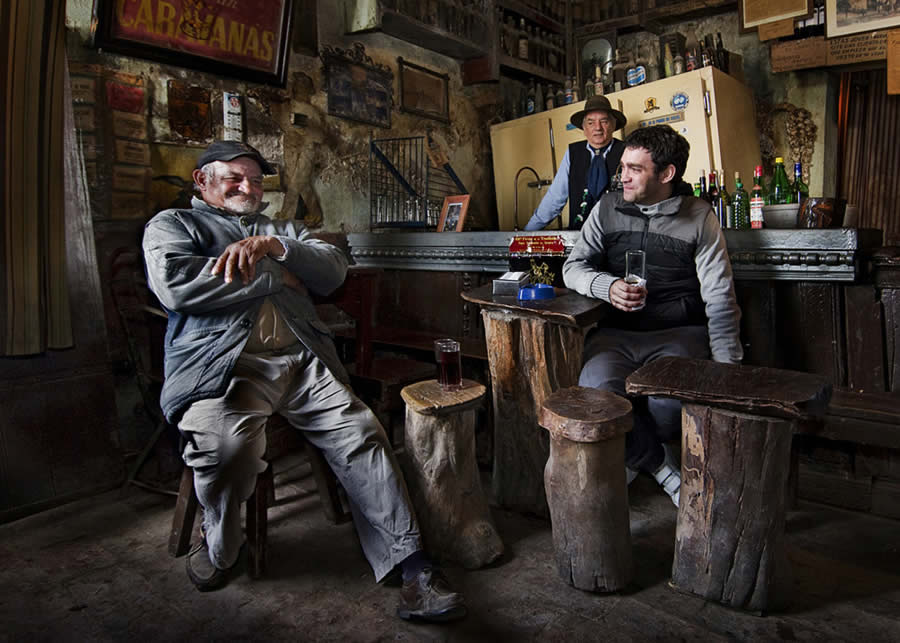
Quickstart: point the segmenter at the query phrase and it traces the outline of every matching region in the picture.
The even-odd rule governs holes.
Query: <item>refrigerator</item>
[[[685,136],[690,144],[690,155],[684,178],[689,184],[698,181],[700,175],[714,170],[725,172],[727,192],[734,193],[734,171],[740,171],[745,188],[749,191],[755,165],[760,163],[759,139],[755,121],[754,102],[751,90],[736,79],[713,67],[707,67],[606,95],[612,106],[625,114],[628,124],[613,135],[620,140],[636,128],[657,124],[668,124]],[[569,123],[570,116],[584,107],[584,100],[491,126],[490,130],[499,230],[522,229],[543,197],[569,144],[585,140],[583,131]],[[561,217],[563,229],[568,225],[568,204]],[[550,224],[548,231],[557,230],[559,219]]]

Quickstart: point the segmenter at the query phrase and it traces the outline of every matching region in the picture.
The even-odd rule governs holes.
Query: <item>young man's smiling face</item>
[[[621,161],[622,168],[621,177],[623,188],[623,197],[625,201],[643,205],[652,205],[670,197],[672,193],[672,180],[675,170],[674,166],[670,165],[658,172],[649,151],[643,148],[628,147],[624,150]]]

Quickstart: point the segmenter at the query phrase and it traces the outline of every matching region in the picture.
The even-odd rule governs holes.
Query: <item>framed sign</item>
[[[862,32],[877,30],[884,30],[900,26],[900,5],[892,2],[868,2],[857,0],[825,0],[826,32],[828,38]]]
[[[464,228],[465,219],[469,203],[470,195],[456,195],[445,197],[437,229],[438,232],[445,232],[449,231],[462,232]]]
[[[290,32],[293,0],[269,0],[262,2],[247,0],[94,0],[93,40],[95,46],[117,53],[283,87],[286,80],[288,40]]]
[[[449,123],[449,76],[432,71],[404,60],[398,56],[399,80],[400,110],[406,112]]]
[[[328,114],[390,129],[393,92],[392,83],[394,74],[387,66],[376,63],[366,54],[364,46],[360,43],[354,43],[352,51],[325,46],[320,56],[324,64],[325,70]]]
[[[756,29],[761,26],[789,19],[798,20],[812,15],[810,0],[782,0],[775,2],[768,0],[739,0],[738,4],[740,16],[740,27],[742,32],[748,32]]]

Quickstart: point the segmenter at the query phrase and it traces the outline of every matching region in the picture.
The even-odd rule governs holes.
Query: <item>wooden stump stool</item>
[[[418,517],[426,550],[433,558],[457,563],[468,569],[479,568],[497,559],[503,552],[503,545],[491,518],[489,507],[480,482],[475,453],[474,429],[476,408],[485,393],[485,386],[465,378],[460,391],[443,391],[436,380],[428,380],[404,387],[401,394],[406,405],[405,440],[405,471],[412,501]]]
[[[666,357],[642,367],[627,379],[627,392],[671,397],[682,400],[682,477],[672,578],[673,587],[732,607],[760,612],[783,607],[790,593],[790,571],[784,544],[786,482],[789,470],[791,439],[799,421],[823,416],[831,394],[831,385],[823,377],[778,369],[723,364],[702,360]]]
[[[552,393],[542,405],[538,423],[550,432],[550,454],[545,468],[544,479],[551,520],[557,565],[560,576],[575,587],[583,590],[607,592],[624,588],[632,578],[632,559],[627,489],[624,458],[625,435],[632,427],[632,407],[629,401],[615,394],[590,388],[572,387]]]

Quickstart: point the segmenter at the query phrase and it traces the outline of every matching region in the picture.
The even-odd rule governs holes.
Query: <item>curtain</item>
[[[883,229],[885,245],[900,245],[900,212],[897,205],[900,201],[900,136],[900,96],[887,94],[886,70],[846,72],[841,75],[838,115],[839,145],[839,159],[838,196],[859,207],[859,227]]]
[[[0,5],[0,42],[7,42],[6,63],[0,63],[0,167],[2,171],[0,190],[0,221],[2,225],[0,244],[0,263],[3,269],[0,292],[3,309],[0,315],[0,355],[13,356],[36,354],[48,350],[68,347],[73,344],[66,270],[64,174],[65,136],[65,110],[71,110],[71,101],[66,101],[65,8],[63,0],[4,0]]]

